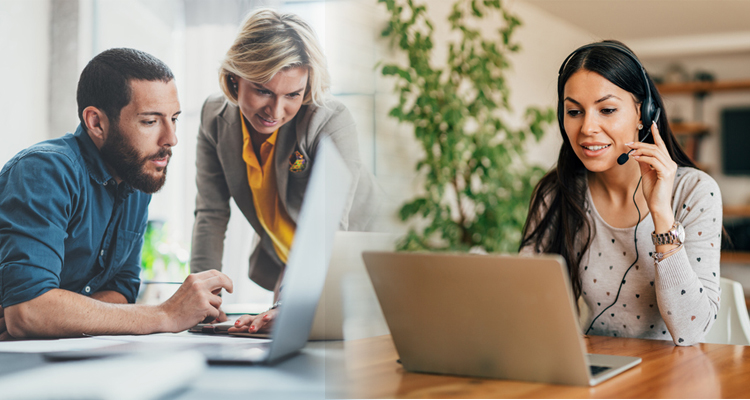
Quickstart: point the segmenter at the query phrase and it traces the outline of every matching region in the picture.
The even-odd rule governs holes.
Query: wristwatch
[[[679,245],[683,243],[685,239],[685,231],[683,225],[676,221],[674,223],[668,232],[664,233],[657,234],[655,231],[651,233],[653,244],[658,245],[675,244]]]

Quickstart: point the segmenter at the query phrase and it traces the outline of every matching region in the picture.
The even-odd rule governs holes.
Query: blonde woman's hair
[[[229,101],[237,105],[237,92],[230,79],[232,75],[254,82],[264,84],[271,80],[279,71],[296,67],[306,67],[308,71],[308,81],[303,100],[303,104],[321,105],[326,91],[330,86],[330,78],[327,70],[325,58],[313,31],[308,24],[294,14],[281,14],[271,9],[260,9],[249,15],[245,20],[233,44],[226,54],[219,71],[221,89]]]

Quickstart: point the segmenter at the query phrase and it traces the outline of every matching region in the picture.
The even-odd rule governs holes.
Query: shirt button
[[[107,186],[109,182],[107,181],[106,181],[102,184],[105,186]]]
[[[100,251],[100,256],[102,256],[103,257],[105,253],[105,251],[103,250]]]
[[[86,293],[89,293],[91,290],[90,286],[86,286],[84,290],[85,290]]]

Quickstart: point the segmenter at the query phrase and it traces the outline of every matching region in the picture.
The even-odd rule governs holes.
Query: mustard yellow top
[[[274,158],[275,143],[278,133],[277,129],[260,147],[260,161],[256,156],[244,118],[241,114],[243,137],[243,159],[247,166],[248,181],[253,195],[253,201],[257,216],[262,226],[271,239],[275,250],[281,261],[286,264],[296,228],[296,224],[289,216],[279,198],[278,190],[275,177]]]

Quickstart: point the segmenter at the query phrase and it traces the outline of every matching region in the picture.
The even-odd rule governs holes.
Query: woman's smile
[[[580,145],[583,150],[583,154],[587,157],[596,157],[604,154],[611,148],[611,144],[588,143],[584,143]]]
[[[265,118],[259,114],[256,114],[261,121],[262,124],[267,127],[271,127],[275,126],[278,122],[278,120],[270,119]]]

